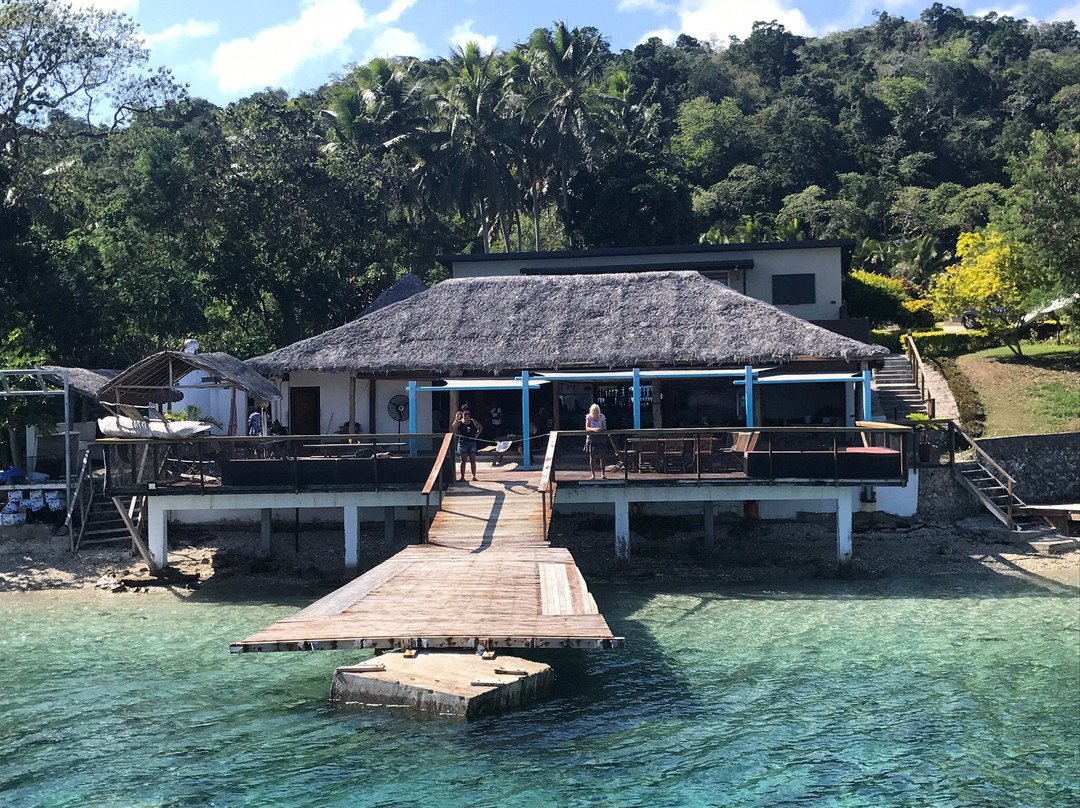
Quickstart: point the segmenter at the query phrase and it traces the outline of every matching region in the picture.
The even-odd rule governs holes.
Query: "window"
[[[815,274],[810,273],[806,274],[796,274],[774,275],[772,279],[772,304],[777,305],[812,304],[816,302],[815,289]]]

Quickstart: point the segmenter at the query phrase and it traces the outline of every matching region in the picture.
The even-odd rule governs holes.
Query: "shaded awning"
[[[241,391],[257,401],[266,402],[279,400],[282,396],[274,385],[240,360],[224,352],[193,354],[176,351],[166,351],[149,356],[127,368],[101,388],[98,398],[105,403],[139,405],[169,394],[165,391],[175,390],[183,377],[195,370],[208,374],[214,383]]]

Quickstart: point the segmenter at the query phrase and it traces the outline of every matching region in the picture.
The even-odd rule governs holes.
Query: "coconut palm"
[[[540,91],[531,102],[525,119],[535,121],[532,137],[532,147],[547,156],[551,174],[550,180],[556,190],[560,208],[565,216],[569,208],[568,189],[571,176],[578,166],[593,166],[604,132],[601,121],[607,113],[599,87],[609,50],[599,34],[579,29],[568,30],[562,21],[557,21],[552,30],[538,29],[529,41],[529,56]]]
[[[485,252],[490,251],[490,229],[499,226],[507,251],[511,249],[507,224],[515,194],[515,184],[511,169],[514,159],[511,147],[514,122],[505,88],[506,77],[496,53],[482,54],[477,43],[469,43],[463,48],[454,48],[446,64],[444,77],[435,83],[430,104],[431,118],[427,127],[428,158],[420,168],[420,185],[440,207],[455,205],[463,216],[476,214]]]

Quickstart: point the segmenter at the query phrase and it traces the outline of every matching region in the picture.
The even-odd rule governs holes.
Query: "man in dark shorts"
[[[453,428],[458,440],[457,450],[461,458],[460,481],[465,481],[466,461],[471,464],[472,480],[477,482],[476,469],[477,439],[482,431],[482,425],[477,421],[472,419],[469,410],[465,409],[456,414]]]

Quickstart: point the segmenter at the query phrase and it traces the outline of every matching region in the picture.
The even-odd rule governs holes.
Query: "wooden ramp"
[[[350,648],[489,648],[622,647],[623,639],[613,636],[567,549],[550,547],[544,536],[542,498],[537,489],[540,474],[502,468],[481,470],[481,481],[452,487],[431,526],[428,543],[412,546],[293,616],[286,618],[231,646],[233,652],[319,650]]]

